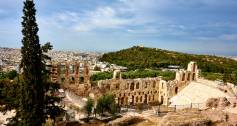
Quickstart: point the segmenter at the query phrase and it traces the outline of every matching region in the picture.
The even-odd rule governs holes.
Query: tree
[[[16,77],[17,77],[18,74],[16,70],[13,70],[7,73],[7,77],[12,80],[13,79]]]
[[[115,99],[113,95],[111,94],[106,94],[102,96],[98,99],[96,109],[99,114],[103,115],[105,111],[106,112],[109,112],[111,114],[115,114],[116,112],[116,108]]]
[[[96,65],[94,68],[94,71],[101,71],[101,68]]]
[[[19,81],[19,87],[20,85],[19,92],[17,98],[19,99],[18,104],[19,107],[15,108],[16,110],[16,115],[11,121],[14,125],[35,126],[40,126],[44,123],[46,118],[50,115],[50,117],[54,117],[61,111],[60,106],[57,106],[55,103],[60,101],[60,98],[56,97],[54,94],[58,87],[58,84],[52,84],[49,80],[49,67],[46,63],[50,58],[45,53],[53,47],[48,43],[41,47],[39,42],[39,38],[37,34],[38,30],[39,30],[37,25],[35,16],[36,12],[35,5],[33,0],[26,0],[24,3],[22,27],[23,27],[22,32],[23,35],[21,52],[22,58],[20,66],[23,70],[22,76],[22,80]]]
[[[231,74],[227,71],[225,70],[223,74],[223,81],[226,85],[228,81],[229,83],[231,80]]]
[[[89,120],[89,118],[91,114],[94,104],[94,101],[89,97],[84,108],[87,113],[87,123]]]
[[[233,74],[234,78],[233,76],[234,82],[237,86],[237,71],[234,71]]]

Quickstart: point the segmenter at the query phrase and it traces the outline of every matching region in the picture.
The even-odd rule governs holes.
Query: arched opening
[[[183,73],[182,80],[183,81],[185,81],[185,73]]]
[[[135,90],[134,89],[134,83],[131,83],[130,88],[131,91]]]
[[[190,79],[191,73],[188,73],[188,77],[187,80],[190,81]]]
[[[134,96],[132,96],[131,105],[134,105]]]
[[[139,89],[139,83],[136,83],[136,89]]]
[[[196,69],[194,68],[196,68],[196,64],[194,62],[193,67],[193,71],[194,73]]]
[[[154,80],[153,84],[153,88],[157,87],[156,86],[156,82]]]
[[[192,81],[193,80],[195,80],[195,73],[193,73]]]
[[[160,103],[163,104],[164,100],[163,96],[161,96],[161,100]]]
[[[147,104],[147,94],[145,94],[144,103]]]
[[[179,93],[178,92],[178,87],[175,87],[175,94]]]
[[[138,101],[138,97],[136,97],[136,104]]]
[[[70,83],[75,83],[75,78],[71,76],[70,79]]]

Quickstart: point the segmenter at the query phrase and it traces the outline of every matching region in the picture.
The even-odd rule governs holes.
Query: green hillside
[[[182,68],[186,68],[188,63],[191,61],[195,61],[197,62],[199,67],[205,75],[209,75],[212,74],[213,73],[228,74],[233,77],[232,78],[231,82],[233,82],[233,78],[235,78],[233,74],[236,73],[237,69],[237,61],[227,58],[215,56],[205,55],[201,55],[189,54],[171,51],[154,48],[151,48],[134,46],[134,47],[126,49],[121,50],[116,52],[112,52],[104,54],[99,60],[104,61],[115,64],[128,67],[129,70],[142,69],[150,68],[151,69],[165,68],[169,66],[170,65],[178,65],[182,67]],[[215,79],[222,79],[220,78],[212,78]]]

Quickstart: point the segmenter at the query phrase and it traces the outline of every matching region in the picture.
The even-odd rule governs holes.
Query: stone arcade
[[[51,78],[52,82],[63,84],[77,84],[84,83],[89,84],[90,82],[89,70],[89,66],[87,62],[53,62],[52,65],[51,74]]]
[[[176,72],[176,76],[175,80],[171,81],[167,81],[163,80],[162,79],[161,77],[151,78],[147,78],[127,79],[123,79],[121,78],[121,74],[119,71],[115,71],[113,79],[99,81],[98,84],[99,88],[104,90],[109,91],[115,95],[117,103],[121,106],[130,105],[135,105],[143,103],[147,104],[150,103],[156,103],[158,102],[163,104],[164,105],[169,105],[169,99],[173,96],[177,94],[178,92],[192,81],[196,81],[198,77],[198,73],[197,64],[194,62],[189,62],[187,70],[180,70]]]
[[[187,70],[180,70],[176,72],[176,76],[174,80],[170,81],[166,81],[161,78],[163,77],[148,78],[126,79],[122,79],[120,70],[114,70],[114,74],[112,79],[98,81],[97,87],[91,87],[90,81],[89,66],[87,62],[62,62],[56,63],[52,63],[51,77],[51,81],[66,85],[68,85],[69,89],[79,95],[88,96],[90,92],[95,95],[95,99],[107,92],[110,92],[115,95],[116,101],[120,106],[133,105],[137,105],[143,103],[147,104],[150,103],[161,103],[164,105],[169,105],[169,99],[175,95],[192,81],[196,81],[198,77],[198,70],[196,62],[190,62],[188,65]]]

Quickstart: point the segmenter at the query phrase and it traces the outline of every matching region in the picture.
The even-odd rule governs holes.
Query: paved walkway
[[[72,92],[68,91],[65,91],[66,98],[66,102],[68,100],[69,101],[73,104],[79,107],[80,108],[84,107],[86,103],[86,100],[82,98],[79,96],[78,96]]]

